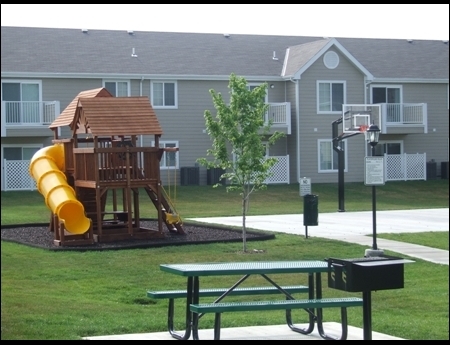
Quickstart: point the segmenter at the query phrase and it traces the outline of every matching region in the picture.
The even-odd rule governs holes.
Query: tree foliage
[[[263,140],[272,145],[285,134],[277,131],[270,135],[271,122],[265,122],[265,115],[270,105],[264,103],[267,90],[267,83],[262,84],[254,89],[250,90],[245,78],[231,74],[228,86],[229,90],[230,100],[228,104],[220,93],[211,88],[210,93],[217,113],[214,117],[210,110],[205,110],[204,115],[206,126],[206,130],[212,141],[212,147],[206,151],[208,157],[196,159],[200,164],[208,168],[221,168],[226,172],[220,177],[226,179],[227,183],[226,187],[227,191],[239,191],[242,198],[242,224],[243,250],[247,252],[246,243],[246,227],[245,222],[249,207],[250,196],[253,192],[267,187],[265,181],[272,175],[271,168],[277,163],[277,159],[273,157],[266,157],[266,150]],[[213,186],[218,187],[220,183]]]

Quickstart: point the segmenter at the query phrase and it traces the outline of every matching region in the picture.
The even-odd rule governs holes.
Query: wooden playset
[[[85,217],[89,219],[88,229],[71,233],[67,226],[67,221],[61,215],[63,206],[55,206],[51,215],[50,228],[55,234],[54,243],[61,246],[132,239],[164,238],[163,225],[171,232],[184,234],[182,221],[162,185],[160,177],[160,160],[166,150],[159,148],[159,141],[162,134],[162,130],[148,97],[114,97],[104,88],[82,91],[49,127],[54,133],[53,144],[62,149],[60,168],[75,196],[73,203],[81,202]],[[142,190],[146,192],[157,211],[158,229],[145,228],[141,226],[139,203],[139,194]],[[154,135],[154,147],[137,146],[140,135]],[[47,205],[53,204],[47,195],[54,187],[39,188],[45,197]],[[71,138],[59,138],[64,126],[70,126]],[[65,201],[58,200],[56,203],[64,205]]]

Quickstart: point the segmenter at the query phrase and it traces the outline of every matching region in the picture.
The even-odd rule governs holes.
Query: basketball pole
[[[373,241],[372,248],[373,250],[377,250],[377,241],[376,236],[377,238],[376,229],[376,186],[374,185],[372,185],[372,208],[373,228]],[[375,156],[376,154],[375,150],[376,142],[375,145],[372,145],[372,156]]]
[[[351,133],[344,133],[338,136],[338,127],[344,119],[340,118],[332,122],[332,136],[333,150],[337,152],[338,156],[338,212],[345,212],[344,201],[344,178],[345,152],[340,143],[344,139],[357,135],[362,133],[361,132]]]

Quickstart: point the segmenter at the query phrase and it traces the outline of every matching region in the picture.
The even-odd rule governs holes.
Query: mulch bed
[[[157,238],[119,241],[111,242],[97,242],[93,244],[74,246],[58,246],[53,243],[54,237],[54,233],[49,230],[49,224],[25,224],[1,227],[1,240],[18,243],[29,246],[41,248],[54,251],[59,250],[64,251],[110,250],[127,249],[144,248],[185,245],[190,244],[201,244],[223,242],[242,242],[242,231],[218,226],[191,224],[184,223],[183,228],[186,234],[184,235],[169,232],[168,230],[164,231],[164,238]],[[255,241],[274,239],[275,235],[262,232],[247,230],[247,241]],[[156,220],[142,220],[141,226],[146,228],[155,229],[159,228]]]

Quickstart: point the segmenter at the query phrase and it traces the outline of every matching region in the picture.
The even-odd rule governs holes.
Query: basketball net
[[[367,139],[367,129],[370,127],[367,125],[360,125],[359,130],[360,132],[364,134],[366,141]]]
[[[369,126],[367,125],[360,125],[359,130],[361,133],[365,133],[367,130]]]

